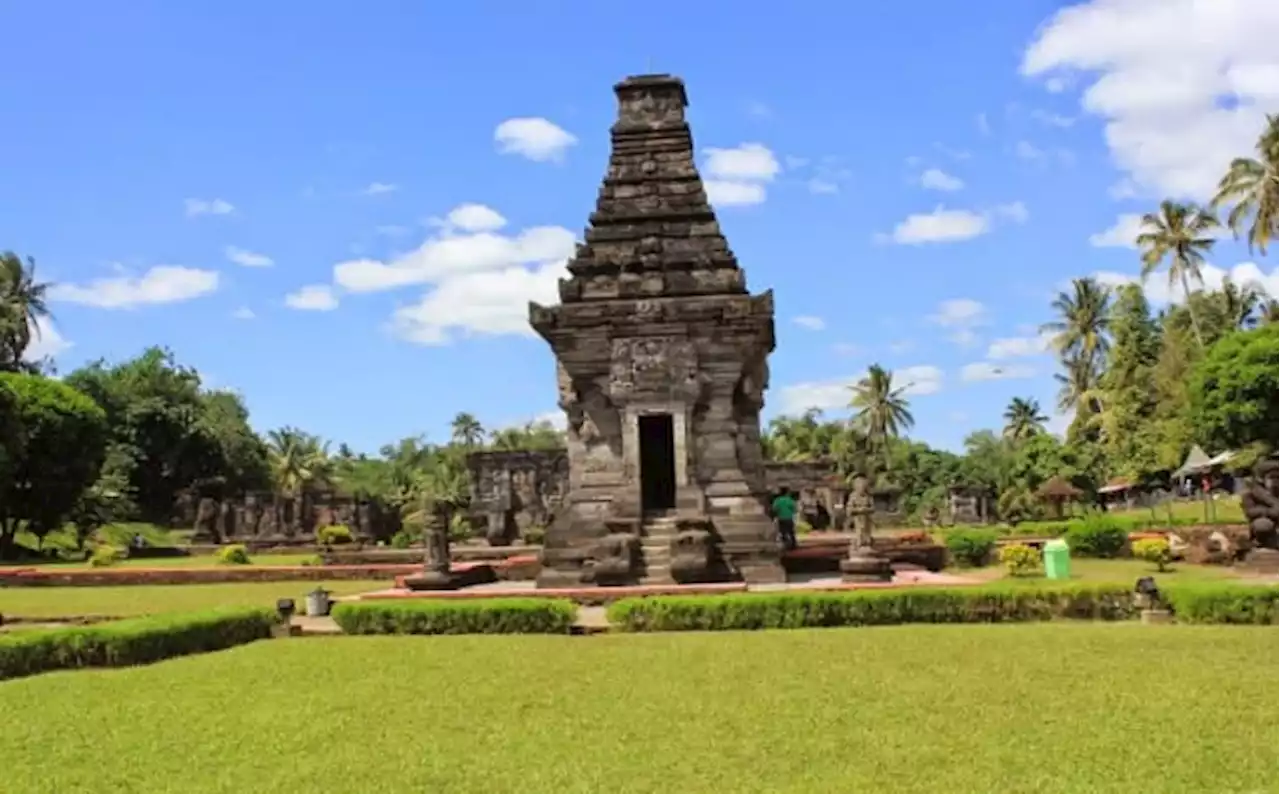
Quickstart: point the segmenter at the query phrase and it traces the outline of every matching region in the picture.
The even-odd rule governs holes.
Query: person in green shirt
[[[795,530],[795,517],[797,510],[797,501],[794,493],[788,489],[783,489],[778,496],[774,498],[771,507],[772,512],[777,524],[779,534],[783,543],[784,549],[789,550],[795,549],[797,545]]]

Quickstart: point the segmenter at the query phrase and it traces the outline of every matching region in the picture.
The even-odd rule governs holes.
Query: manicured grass
[[[1245,575],[1241,572],[1228,566],[1173,563],[1166,572],[1157,572],[1155,566],[1148,562],[1132,559],[1105,559],[1073,558],[1070,564],[1071,580],[1105,583],[1135,583],[1138,578],[1145,576],[1153,576],[1158,585],[1203,582],[1233,582],[1257,583],[1261,578],[1255,574]],[[1000,580],[1031,585],[1046,582],[1042,577],[1035,578],[1007,577],[1004,567],[997,564],[978,569],[965,570],[955,569],[955,573],[985,580]]]
[[[271,641],[142,668],[48,674],[0,684],[0,729],[5,737],[5,793],[84,791],[204,791],[693,792],[1238,792],[1276,790],[1277,637],[1273,628],[1049,624],[1014,626],[922,626],[747,633],[568,637],[356,637]],[[1163,685],[1158,660],[1176,660],[1176,675]]]
[[[300,604],[304,595],[319,586],[338,595],[385,589],[392,583],[384,581],[264,582],[217,584],[114,586],[100,587],[17,587],[0,589],[0,613],[10,617],[38,618],[43,617],[100,616],[122,617],[238,606],[273,606],[277,598],[292,597]]]

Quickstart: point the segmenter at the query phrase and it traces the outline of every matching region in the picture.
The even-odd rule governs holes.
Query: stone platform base
[[[433,591],[456,590],[460,588],[492,583],[498,579],[492,566],[479,564],[463,568],[456,567],[446,572],[428,571],[396,578],[396,585],[412,591]]]
[[[855,550],[852,555],[841,560],[839,564],[842,580],[849,583],[870,582],[890,582],[894,576],[890,560],[871,548]]]
[[[1280,572],[1280,553],[1273,549],[1263,548],[1256,548],[1249,551],[1243,561],[1238,564],[1239,568],[1254,573],[1275,576]]]

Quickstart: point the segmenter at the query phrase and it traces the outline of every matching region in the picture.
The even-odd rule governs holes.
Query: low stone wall
[[[421,564],[384,565],[304,566],[226,566],[203,568],[129,568],[80,569],[24,568],[0,570],[0,587],[164,585],[291,581],[384,580],[391,582],[397,577],[421,572]],[[463,574],[479,567],[489,567],[493,572],[488,582],[499,578],[499,567],[480,563],[455,563],[453,569]]]
[[[326,565],[399,564],[421,563],[424,555],[423,548],[406,548],[368,547],[361,549],[343,546],[320,553]],[[492,562],[527,556],[537,557],[541,550],[541,546],[500,546],[451,545],[450,556],[455,561],[480,562]]]
[[[847,533],[814,533],[800,540],[799,548],[782,554],[784,568],[790,573],[835,573],[839,571],[839,561],[846,556],[851,538]],[[904,542],[893,536],[877,536],[872,539],[873,547],[887,557],[892,564],[916,566],[934,572],[943,571],[947,562],[947,552],[944,546],[930,542]]]

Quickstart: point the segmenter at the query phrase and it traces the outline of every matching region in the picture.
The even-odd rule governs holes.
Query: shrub
[[[316,533],[317,542],[324,546],[349,544],[354,542],[354,538],[350,529],[344,525],[330,525],[318,529]]]
[[[411,547],[419,535],[402,528],[392,536],[390,545],[394,548],[399,549],[407,549]]]
[[[335,606],[332,617],[345,634],[562,634],[568,632],[576,619],[576,605],[569,600],[532,598],[497,598],[471,601],[439,600],[432,599],[341,603]]]
[[[919,588],[821,593],[757,594],[689,597],[685,596],[620,599],[608,608],[609,621],[628,631],[728,630],[906,624],[910,623],[981,623],[1044,620],[1063,617],[1109,620],[1128,619],[1136,613],[1129,586],[1074,584],[1056,587],[994,586],[953,588]]]
[[[1158,571],[1164,572],[1172,558],[1172,554],[1169,542],[1166,538],[1144,538],[1133,542],[1132,551],[1134,557],[1154,564]]]
[[[217,563],[228,565],[247,565],[252,563],[251,559],[246,548],[243,544],[232,544],[218,549],[214,556]]]
[[[1040,552],[1034,547],[1023,544],[1009,544],[1002,547],[999,552],[999,560],[1009,575],[1017,577],[1035,576],[1042,573],[1042,560]]]
[[[963,567],[978,567],[986,564],[996,544],[997,534],[993,530],[983,529],[958,529],[947,533],[945,539],[945,544],[954,562]]]
[[[178,656],[224,649],[270,636],[275,613],[266,608],[236,608],[189,614],[177,614],[139,618],[92,626],[32,631],[0,635],[0,680],[60,669],[91,667],[114,667],[144,664]]]
[[[1071,524],[1065,535],[1065,539],[1074,556],[1105,558],[1118,557],[1125,547],[1130,529],[1125,523],[1105,514],[1097,513],[1088,516],[1076,523]]]
[[[546,528],[539,526],[534,526],[525,530],[522,537],[522,541],[528,545],[543,545],[546,534]]]
[[[1173,587],[1163,594],[1179,623],[1270,625],[1277,622],[1277,609],[1280,598],[1280,588],[1274,585],[1250,585],[1230,584],[1224,585],[1196,584]]]
[[[319,567],[325,564],[324,558],[319,555],[312,555],[301,560],[301,565],[304,567]]]
[[[126,552],[116,547],[108,545],[100,545],[94,548],[89,560],[89,564],[93,567],[109,567],[115,565],[126,557]]]

